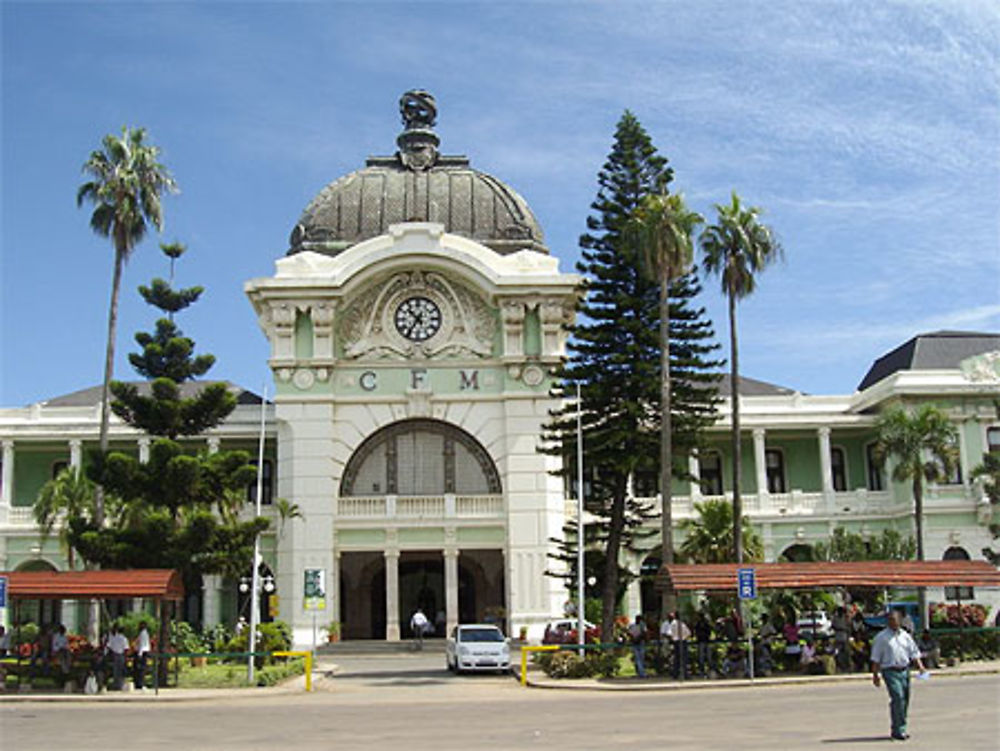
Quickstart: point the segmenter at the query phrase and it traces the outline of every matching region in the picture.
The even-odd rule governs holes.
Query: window
[[[965,586],[948,586],[944,588],[945,600],[962,600],[969,601],[974,599],[974,588]],[[971,560],[969,553],[963,548],[959,546],[951,546],[943,553],[943,560],[955,560],[966,561]]]
[[[699,471],[702,490],[705,495],[714,496],[723,495],[724,491],[723,486],[721,454],[717,451],[707,451],[699,454]]]
[[[657,495],[659,491],[658,472],[648,471],[636,471],[633,476],[633,493],[636,498],[651,498]]]
[[[989,427],[987,430],[987,451],[991,453],[1000,453],[1000,427]]]
[[[768,492],[773,493],[787,493],[785,479],[783,455],[781,451],[776,449],[767,449],[765,452],[765,458],[767,485]]]
[[[875,456],[875,444],[871,443],[866,446],[867,484],[867,489],[873,491],[882,491],[884,488],[884,475],[881,467]]]
[[[844,492],[847,488],[845,451],[839,447],[831,447],[831,468],[833,489],[838,492]]]
[[[58,460],[52,463],[51,474],[51,479],[56,479],[61,472],[69,467],[69,462],[65,460]]]
[[[263,463],[261,474],[263,492],[261,500],[262,505],[271,505],[273,500],[273,465],[271,460],[265,459]],[[256,494],[257,482],[256,479],[248,484],[247,493],[247,503],[256,503]],[[257,461],[253,460],[249,463],[256,467]]]
[[[954,449],[954,462],[951,468],[951,471],[946,473],[944,469],[943,463],[935,459],[941,478],[939,481],[942,484],[962,484],[963,480],[962,477],[960,451],[957,440],[952,445]]]

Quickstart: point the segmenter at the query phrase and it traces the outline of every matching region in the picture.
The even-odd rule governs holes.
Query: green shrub
[[[170,624],[171,634],[171,644],[177,651],[189,653],[201,653],[210,651],[209,647],[206,643],[205,638],[196,631],[189,623],[182,621],[177,621]]]
[[[955,633],[935,634],[941,649],[942,658],[956,657],[972,660],[987,660],[1000,658],[1000,629],[970,629],[964,633]]]
[[[15,645],[30,644],[34,642],[37,638],[41,628],[35,623],[30,622],[22,624],[20,627],[14,629],[12,639]]]
[[[300,658],[285,660],[264,667],[255,673],[256,681],[258,686],[273,686],[291,677],[297,676],[304,673],[304,660]]]
[[[589,650],[586,658],[589,665],[590,675],[599,675],[603,677],[610,678],[616,676],[620,669],[620,656],[624,650],[616,649]]]
[[[264,652],[285,651],[290,649],[292,641],[291,628],[285,621],[275,621],[258,625],[256,649],[253,651]],[[228,643],[224,651],[231,652],[248,652],[248,635],[249,629],[244,629],[241,633],[234,636]],[[262,664],[270,662],[270,658],[258,658],[258,662]]]
[[[223,624],[219,623],[204,631],[203,638],[207,648],[213,652],[221,652],[225,651],[227,646],[234,636],[234,632]]]

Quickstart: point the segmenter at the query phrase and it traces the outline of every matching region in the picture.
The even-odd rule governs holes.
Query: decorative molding
[[[470,356],[483,358],[491,356],[496,325],[495,315],[479,294],[437,272],[420,270],[396,274],[371,285],[347,305],[340,319],[339,334],[344,344],[344,356],[349,359],[404,360]],[[397,331],[393,320],[396,309],[406,298],[416,295],[427,297],[441,309],[442,320],[440,329],[424,342],[409,341]]]
[[[976,383],[1000,383],[1000,351],[992,351],[968,358],[959,364],[964,378],[968,381]]]
[[[300,390],[309,390],[315,383],[316,377],[312,370],[307,368],[306,368],[296,370],[292,378],[293,384]]]

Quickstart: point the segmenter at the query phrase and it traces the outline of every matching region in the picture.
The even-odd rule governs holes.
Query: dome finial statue
[[[400,161],[408,168],[415,171],[423,171],[433,166],[437,160],[440,140],[432,129],[436,122],[437,110],[435,99],[429,92],[421,89],[413,89],[404,93],[400,99],[399,107],[405,129],[397,138]]]

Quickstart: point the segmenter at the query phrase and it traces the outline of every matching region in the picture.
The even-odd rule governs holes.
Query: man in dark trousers
[[[907,715],[910,692],[910,662],[915,661],[923,674],[925,668],[920,656],[920,650],[910,634],[901,628],[902,618],[898,611],[892,611],[888,617],[888,627],[879,633],[872,644],[871,659],[872,681],[877,688],[880,684],[880,672],[890,697],[891,737],[896,740],[905,740],[909,738],[907,731]]]

